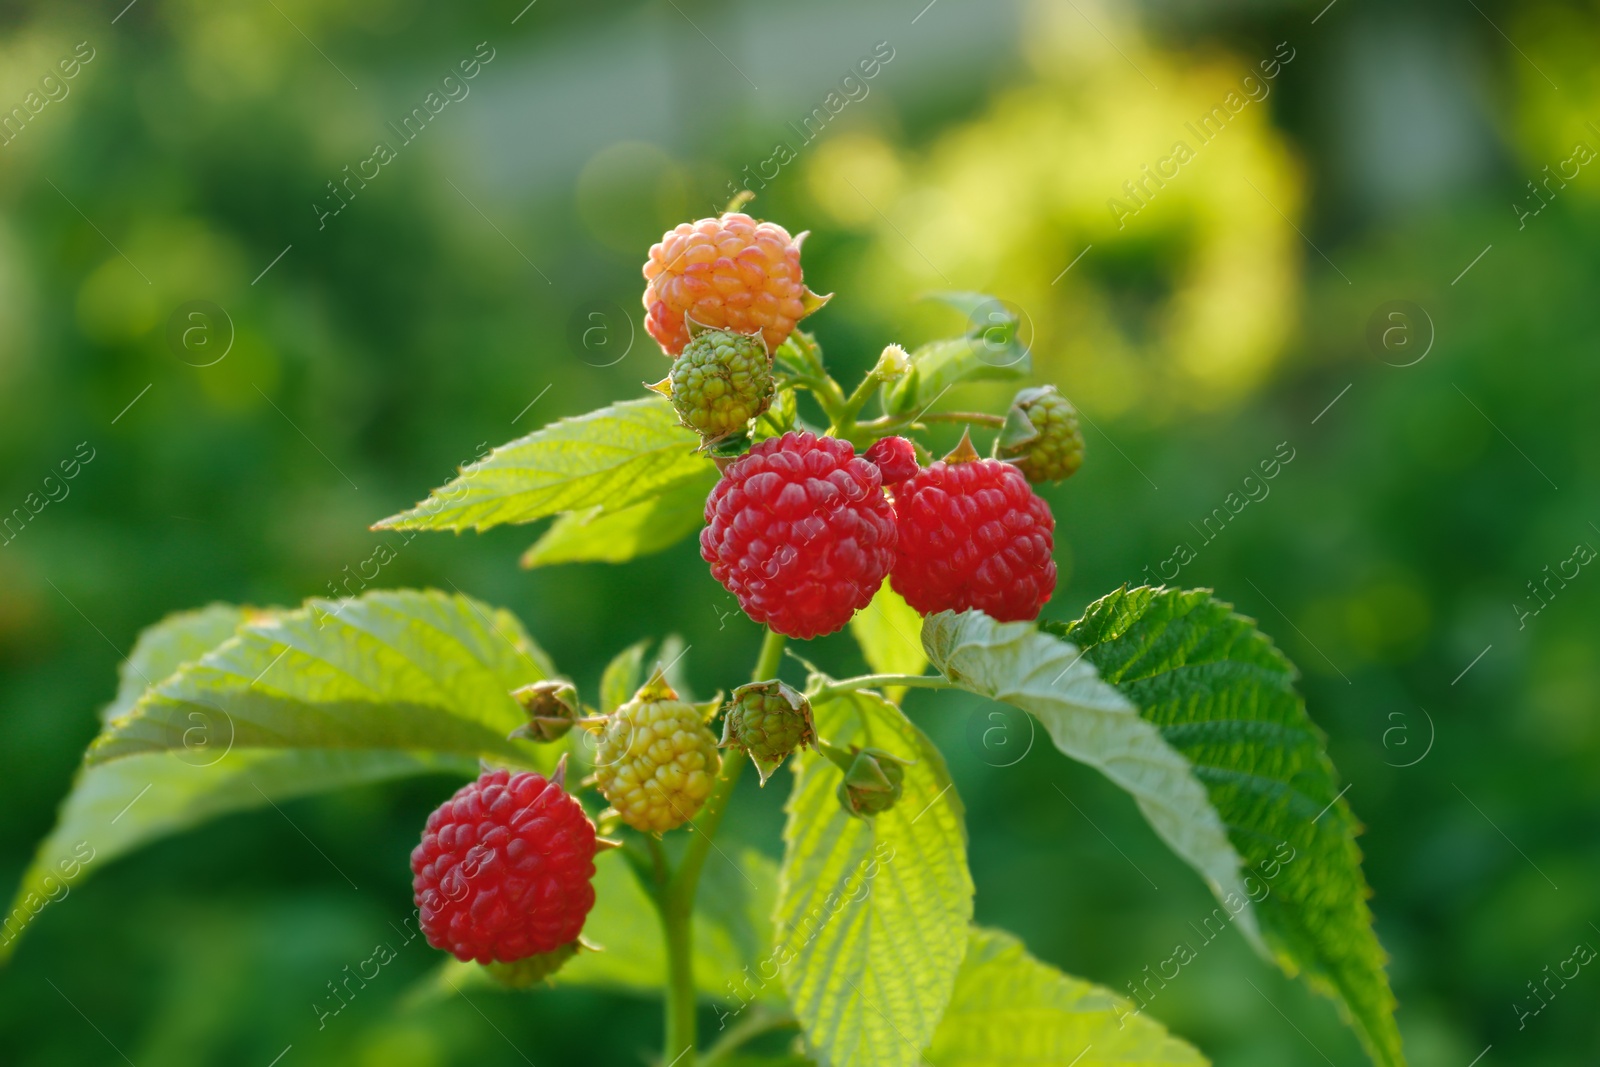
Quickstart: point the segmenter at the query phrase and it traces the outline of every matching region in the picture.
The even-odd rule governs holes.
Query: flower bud
[[[764,784],[769,776],[790,754],[812,742],[815,736],[810,704],[802,694],[781,681],[774,680],[744,685],[734,690],[726,709],[721,747],[735,746],[750,755]]]
[[[840,803],[849,814],[861,817],[875,815],[891,808],[901,796],[904,762],[884,751],[872,748],[866,748],[854,753],[854,757],[845,771],[837,792]]]
[[[563,737],[581,714],[576,688],[569,682],[557,679],[538,682],[517,689],[511,694],[529,716],[529,723],[512,732],[510,736],[542,743],[553,742]]]
[[[909,372],[911,365],[909,356],[904,348],[898,344],[890,344],[884,348],[872,373],[882,382],[891,383],[900,380]]]

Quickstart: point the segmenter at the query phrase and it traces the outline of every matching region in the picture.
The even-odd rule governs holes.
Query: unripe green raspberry
[[[721,747],[736,746],[750,755],[758,770],[762,785],[787,756],[816,739],[809,702],[803,695],[780,680],[746,684],[736,688],[726,709]]]
[[[997,443],[998,456],[1015,464],[1030,483],[1064,480],[1077,471],[1083,462],[1085,443],[1074,406],[1052,385],[1023,389],[1016,395]]]
[[[581,941],[576,939],[549,952],[533,955],[511,962],[492,962],[483,966],[495,980],[504,986],[515,989],[527,989],[549,978],[577,953]]]
[[[724,330],[701,329],[676,358],[669,377],[671,401],[684,425],[700,434],[705,440],[713,441],[744,432],[751,420],[766,410],[775,391],[770,358],[759,335],[746,335]]]
[[[710,793],[720,764],[715,735],[705,726],[701,711],[680,699],[658,676],[609,716],[595,756],[595,778],[600,790],[625,823],[641,831],[659,833],[676,827],[693,818]]]
[[[510,693],[529,716],[529,722],[512,732],[511,737],[546,743],[558,740],[566,734],[580,715],[579,702],[575,688],[571,683],[560,680],[546,680],[522,687]]]
[[[902,761],[886,752],[871,747],[853,753],[853,758],[844,772],[837,794],[840,803],[849,814],[861,817],[871,816],[889,810],[901,797],[904,768]]]

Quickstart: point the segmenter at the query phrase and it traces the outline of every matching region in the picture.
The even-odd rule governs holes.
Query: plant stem
[[[868,688],[881,688],[889,686],[942,689],[951,687],[951,683],[941,675],[877,674],[870,674],[836,681],[810,694],[809,698],[814,702],[835,694]]]
[[[661,912],[668,956],[667,988],[663,1064],[671,1064],[675,1067],[693,1067],[695,1059],[696,1025],[697,1006],[693,972],[693,943],[692,894],[686,902],[674,894],[670,886],[662,902]]]
[[[660,908],[668,955],[668,978],[665,1015],[666,1033],[663,1063],[679,1067],[694,1067],[695,1057],[697,1003],[693,972],[693,909],[700,875],[726,807],[745,767],[745,760],[737,752],[729,752],[723,759],[714,787],[699,815],[688,825],[693,834],[684,850],[680,863],[661,891]],[[780,666],[785,638],[768,630],[764,638],[751,681],[762,681],[775,677]]]
[[[845,410],[847,402],[841,388],[831,377],[825,375],[820,378],[795,378],[795,382],[809,388],[832,425],[837,425],[846,418]]]
[[[783,650],[786,639],[783,635],[775,633],[769,630],[765,635],[752,676],[752,682],[768,681],[776,677],[782,661]]]
[[[969,423],[999,428],[1005,425],[1005,416],[978,412],[938,412],[936,413],[924,413],[919,416],[917,421],[924,422],[938,422]]]
[[[757,1003],[750,1010],[743,1020],[729,1029],[723,1038],[710,1048],[704,1061],[705,1067],[710,1067],[725,1060],[754,1038],[773,1031],[797,1026],[798,1022],[793,1013],[774,1009]]]
[[[881,380],[875,372],[869,372],[856,387],[837,412],[829,412],[832,423],[829,431],[832,435],[847,438],[851,438],[856,427],[856,418]]]

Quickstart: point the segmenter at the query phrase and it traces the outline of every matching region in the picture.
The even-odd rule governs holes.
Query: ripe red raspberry
[[[577,938],[594,901],[595,830],[577,801],[559,785],[534,773],[485,772],[430,814],[419,845],[412,851],[413,889],[422,929],[429,943],[464,960],[510,962],[557,949]]]
[[[707,500],[701,540],[701,556],[711,564],[711,574],[733,594],[749,617],[786,636],[807,639],[842,629],[855,611],[869,604],[893,561],[897,534],[893,512],[883,493],[880,471],[840,439],[793,432],[760,442],[727,469]]]
[[[811,293],[803,283],[799,249],[805,233],[793,238],[780,224],[756,221],[743,213],[732,212],[679,225],[651,248],[643,271],[648,283],[642,300],[647,311],[646,328],[669,356],[677,356],[691,339],[684,316],[688,315],[701,325],[748,334],[760,331],[769,354],[784,342],[801,318],[820,307],[827,298]]]
[[[1034,619],[1055,589],[1056,567],[1052,559],[1054,519],[1045,501],[1036,495],[1017,468],[997,460],[978,458],[964,439],[963,447],[895,489],[895,511],[899,527],[897,558],[891,576],[891,586],[919,613],[978,608],[1001,622]]]
[[[865,458],[879,468],[885,486],[893,487],[911,478],[920,470],[914,447],[910,441],[902,437],[892,436],[881,439],[870,446],[864,454]]]

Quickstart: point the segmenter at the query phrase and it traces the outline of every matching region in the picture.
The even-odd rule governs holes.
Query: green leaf
[[[205,608],[173,614],[141,632],[130,655],[119,667],[119,687],[115,699],[101,711],[101,721],[109,721],[129,711],[148,687],[168,676],[183,663],[195,660],[233,635],[237,626],[248,618],[270,616],[276,609],[267,611],[225,604],[213,604]]]
[[[604,669],[600,683],[601,713],[607,715],[629,700],[643,682],[642,677],[644,658],[650,643],[648,639],[635,643],[613,658]]]
[[[751,440],[757,442],[773,437],[777,437],[797,428],[798,420],[798,406],[796,389],[785,386],[777,390],[767,411],[757,418]]]
[[[733,1003],[735,983],[747,966],[752,974],[771,949],[771,910],[776,896],[777,870],[773,860],[747,849],[735,869],[732,859],[713,855],[707,865],[702,891],[696,901],[694,963],[696,987],[703,998]],[[660,991],[668,968],[657,910],[617,851],[596,857],[596,905],[585,925],[584,937],[604,948],[604,952],[582,952],[554,976],[556,984],[598,986],[653,993]],[[761,1000],[782,999],[777,983],[773,982]],[[724,873],[737,880],[737,888],[727,884]]]
[[[906,674],[920,674],[929,662],[920,640],[921,616],[892,589],[888,581],[884,581],[868,606],[854,615],[849,624],[851,632],[860,646],[865,660],[873,673]],[[904,693],[904,687],[892,687],[884,692],[891,701],[898,702]]]
[[[957,687],[1025,710],[1039,719],[1060,751],[1097,769],[1131,794],[1158,834],[1207,881],[1219,899],[1235,898],[1242,903],[1235,918],[1248,937],[1259,938],[1253,911],[1246,900],[1240,858],[1188,761],[1142,718],[1135,704],[1100,678],[1094,666],[1072,644],[1037,630],[1031,623],[999,623],[981,612],[940,612],[925,618],[922,639],[932,665]]]
[[[680,634],[670,633],[663,638],[654,659],[647,666],[649,676],[660,672],[667,684],[677,692],[682,700],[689,703],[696,703],[687,679],[686,658],[689,647]]]
[[[216,757],[201,746],[180,751],[145,752],[82,768],[62,806],[54,830],[39,848],[19,887],[13,907],[31,916],[34,903],[69,892],[71,886],[113,859],[154,840],[219,816],[321,791],[407,775],[435,772],[474,774],[477,768],[475,759],[420,752],[321,749],[283,750],[237,748]],[[214,605],[200,610],[176,614],[143,631],[122,671],[121,687],[107,714],[114,718],[127,714],[154,681],[162,681],[230,638],[241,623],[271,621],[278,611]],[[10,954],[21,928],[8,928],[0,937],[0,961]]]
[[[1019,320],[1004,304],[983,294],[964,293],[934,295],[969,317],[969,332],[964,336],[933,341],[910,353],[911,371],[903,378],[882,390],[884,411],[895,416],[928,408],[948,389],[964,382],[1017,379],[1031,374],[1031,353],[1018,341]]]
[[[716,472],[711,460],[695,452],[700,441],[693,432],[680,426],[669,400],[654,396],[618,403],[582,416],[558,421],[493,450],[487,457],[463,467],[459,476],[411,509],[378,522],[374,529],[482,530],[505,523],[525,523],[566,511],[582,511],[596,507],[615,512]]]
[[[789,800],[777,912],[777,957],[793,1008],[819,1061],[832,1067],[904,1067],[918,1062],[949,1000],[965,949],[974,889],[967,867],[964,813],[939,750],[892,704],[870,692],[850,692],[817,702],[813,709],[818,733],[837,745],[875,746],[910,762],[904,769],[903,796],[893,808],[868,820],[846,815],[835,795],[841,774],[815,751],[797,758],[794,790]]]
[[[236,749],[203,766],[186,761],[182,752],[143,753],[81,768],[50,835],[40,844],[15,896],[11,917],[35,912],[30,900],[62,897],[81,880],[118,857],[152,841],[216,817],[327,790],[422,773],[476,774],[477,760],[428,753],[374,750],[306,749],[292,750]],[[9,924],[0,935],[0,962],[9,956],[22,929]]]
[[[714,468],[666,490],[658,496],[619,510],[607,510],[601,506],[561,514],[551,526],[521,557],[521,565],[526,568],[577,562],[619,563],[662,551],[699,529],[702,524],[706,500],[717,479]]]
[[[190,763],[203,764],[234,748],[380,748],[491,756],[527,764],[536,748],[506,738],[526,717],[509,694],[512,689],[554,675],[547,659],[509,613],[484,607],[468,598],[434,592],[386,591],[338,602],[311,600],[306,607],[244,624],[232,638],[152,688],[128,712],[111,721],[85,754],[89,766],[140,752],[179,750]]]
[[[732,1006],[732,1010],[718,1009],[719,1018],[731,1023],[748,1003],[784,1004],[773,961],[771,914],[777,891],[777,866],[771,859],[753,850],[744,850],[737,864],[714,856],[704,871],[702,886],[695,907],[694,969],[697,992],[706,1001]],[[596,987],[648,995],[660,994],[668,968],[657,909],[617,851],[596,856],[596,903],[585,924],[583,939],[600,947],[600,951],[582,951],[551,978],[554,985]],[[503,988],[477,964],[450,959],[409,994],[414,1002],[451,995],[459,988]]]
[[[780,376],[802,381],[820,379],[826,374],[820,347],[813,334],[797,329],[773,352],[774,369]]]
[[[1209,1062],[1194,1048],[1169,1035],[1160,1024],[1140,1014],[1133,1004],[1103,988],[1065,974],[1029,955],[1016,937],[1000,931],[974,928],[952,999],[925,1059],[935,1067],[1013,1067],[1022,1063],[1053,1067],[1203,1067]]]
[[[1353,1019],[1374,1062],[1388,1066],[1405,1063],[1382,951],[1374,933],[1356,838],[1359,829],[1325,750],[1325,739],[1294,687],[1296,670],[1266,636],[1209,591],[1142,587],[1120,590],[1096,602],[1066,633],[1084,646],[1084,654],[1192,764],[1241,855],[1254,869],[1256,892],[1266,894],[1256,908],[1265,937],[1280,965],[1291,975],[1303,968],[1315,987],[1334,996]],[[1293,851],[1288,862],[1278,851],[1284,843]]]

